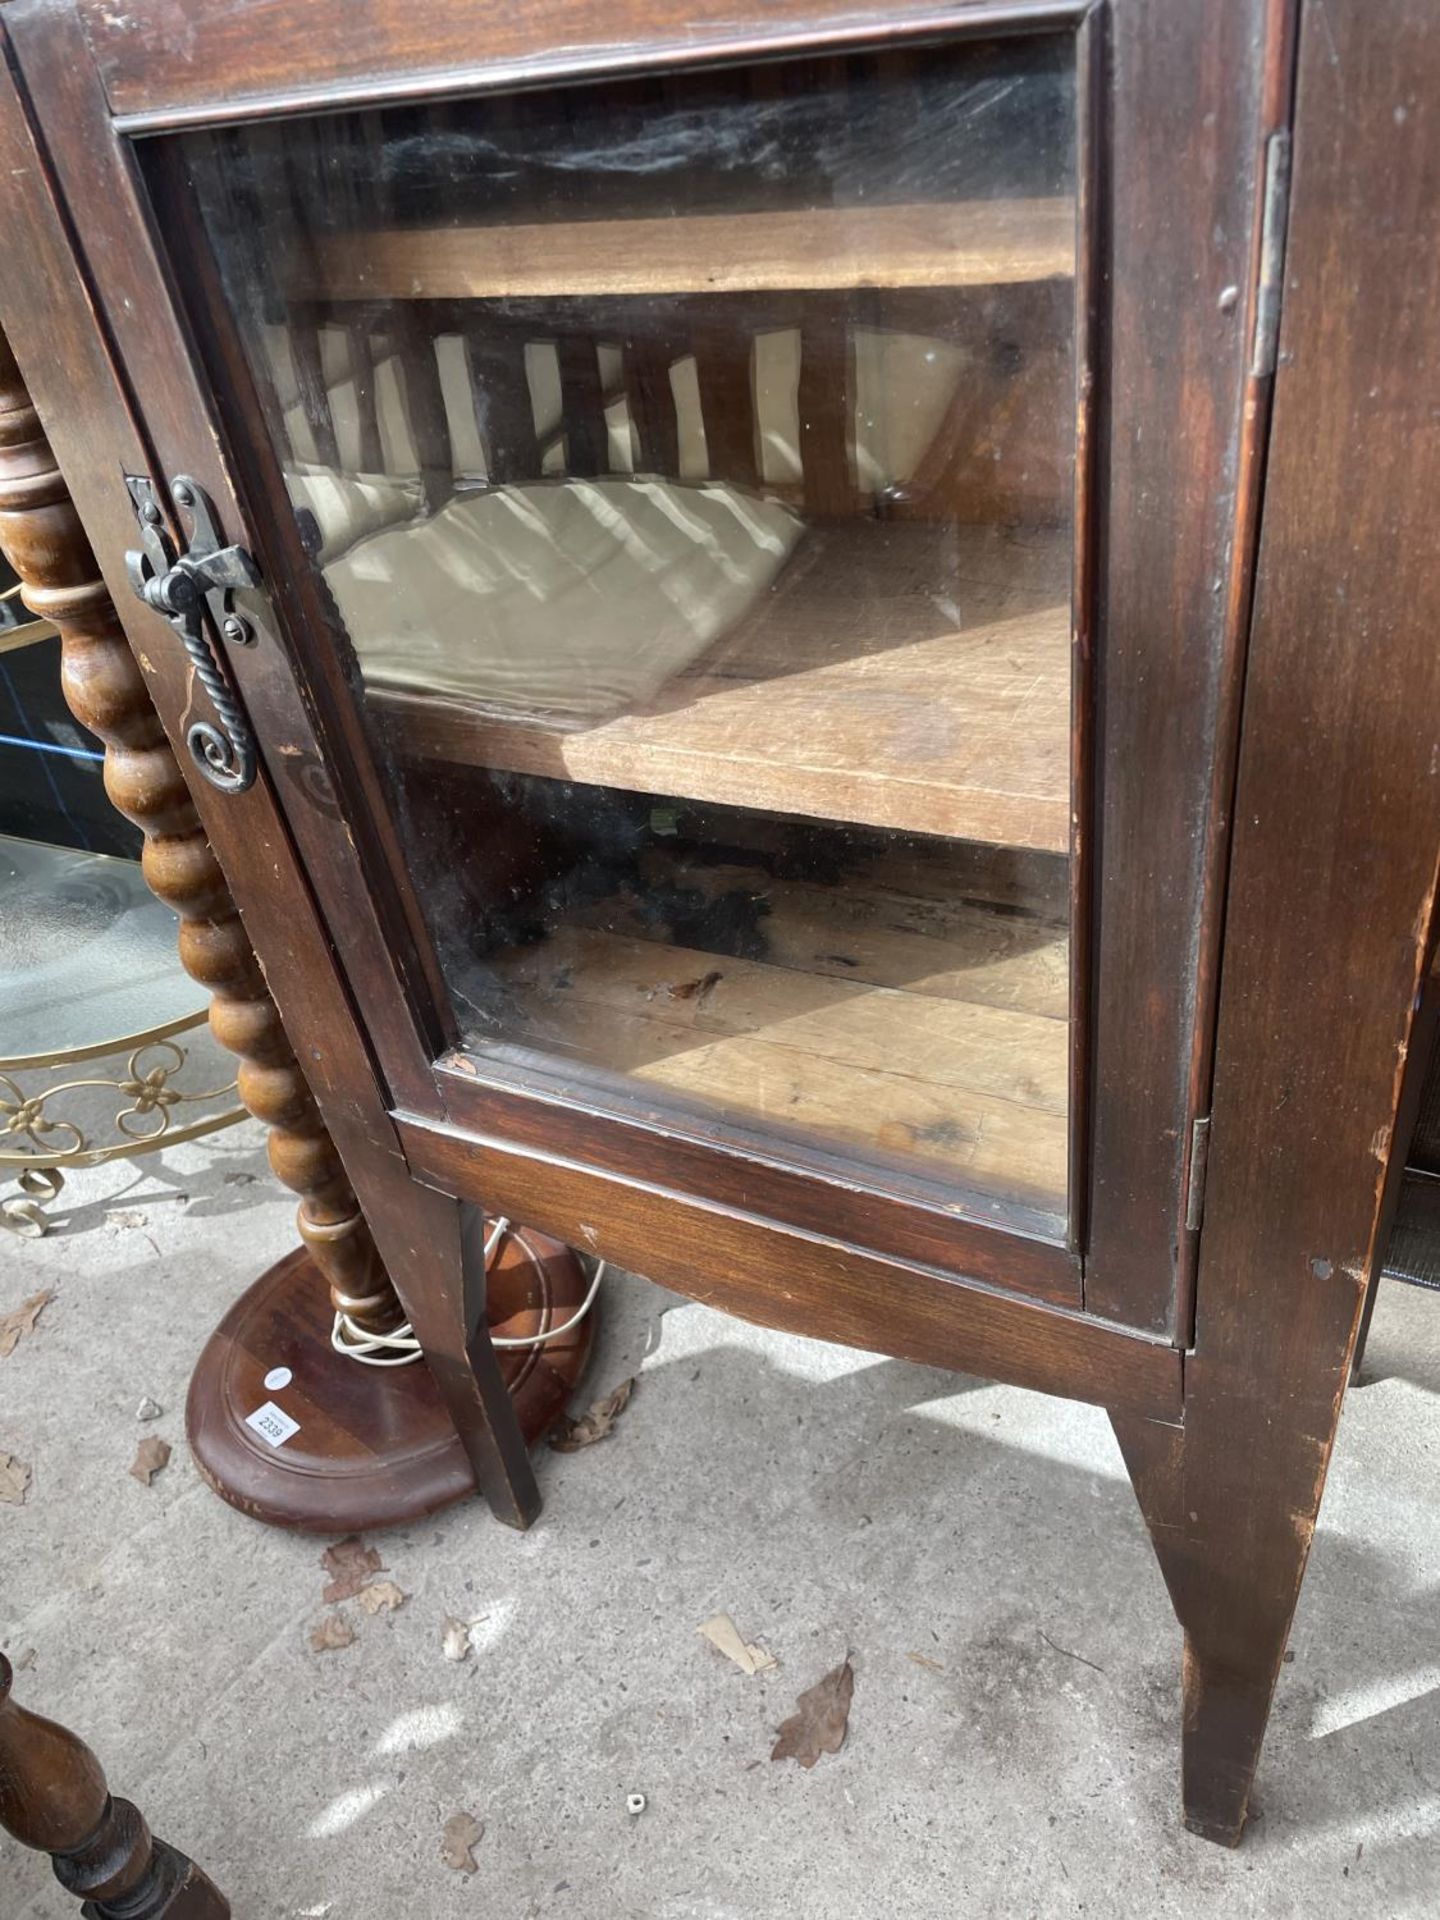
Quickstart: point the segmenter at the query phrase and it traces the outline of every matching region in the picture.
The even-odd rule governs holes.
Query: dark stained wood
[[[964,1195],[895,1171],[869,1179],[831,1153],[779,1151],[774,1136],[697,1116],[688,1125],[633,1098],[604,1100],[566,1075],[504,1070],[500,1063],[456,1053],[440,1063],[439,1080],[451,1126],[485,1136],[497,1135],[539,1152],[557,1150],[621,1180],[649,1180],[671,1195],[755,1209],[794,1227],[851,1238],[875,1251],[1065,1306],[1081,1306],[1079,1261],[1054,1240],[1054,1218],[978,1194]]]
[[[1104,106],[1115,207],[1099,223],[1111,300],[1098,329],[1105,364],[1123,367],[1111,393],[1110,469],[1125,468],[1115,508],[1102,487],[1085,496],[1084,537],[1093,547],[1104,519],[1110,575],[1096,764],[1105,770],[1082,885],[1102,876],[1098,947],[1087,1004],[1096,1013],[1095,1072],[1089,1178],[1075,1211],[1096,1221],[1086,1251],[1087,1302],[1110,1318],[1167,1333],[1172,1329],[1192,1041],[1187,981],[1195,948],[1201,866],[1193,827],[1205,814],[1223,622],[1214,612],[1212,560],[1229,543],[1227,463],[1238,426],[1246,342],[1217,303],[1227,281],[1244,284],[1251,246],[1257,136],[1254,74],[1263,0],[1228,0],[1199,20],[1167,0],[1117,16]],[[434,1081],[406,1026],[446,1023],[408,895],[406,865],[375,815],[380,802],[333,650],[297,647],[291,661],[305,695],[252,659],[237,667],[263,737],[298,750],[285,774],[316,779],[319,761],[335,761],[353,828],[388,849],[389,879],[320,812],[295,812],[295,829],[326,915],[346,928],[347,964],[368,1007],[371,1039],[397,1098],[411,1111],[436,1110]],[[101,295],[127,357],[150,364],[145,415],[167,458],[197,465],[192,448],[202,412],[143,237],[108,242]],[[92,138],[67,142],[59,160],[72,202],[127,227],[122,169],[74,71],[79,57],[51,16],[24,0],[10,11],[28,81],[47,115],[92,114]],[[255,512],[253,532],[289,622],[324,630],[282,509],[277,468],[257,447],[256,411],[232,362],[210,350],[226,331],[217,303],[201,285],[198,336],[233,421],[247,422],[231,449]],[[720,409],[721,465],[736,478],[755,473],[753,403]],[[857,38],[853,25],[799,7],[749,20],[757,44],[782,26],[804,40]],[[224,119],[247,88],[255,46],[212,24],[232,63],[212,71],[216,115]],[[298,88],[321,77],[325,3],[305,8],[318,37],[291,73]],[[539,22],[508,19],[472,58],[502,57],[505,36],[538,34]],[[1216,279],[1214,316],[1192,290],[1194,258]],[[199,474],[222,504],[235,504],[218,460]],[[118,51],[112,22],[87,20],[107,58]],[[648,56],[666,44],[660,20],[645,13]],[[749,393],[750,373],[731,370],[712,386]],[[920,10],[885,29],[921,29],[936,18]],[[163,227],[185,231],[171,193]],[[1148,349],[1161,336],[1184,346],[1162,357]],[[431,54],[439,59],[447,28],[437,19]],[[418,941],[418,960],[407,961],[404,928]],[[186,233],[186,261],[204,253]]]
[[[56,1879],[67,1892],[86,1902],[84,1912],[98,1920],[123,1913],[125,1920],[229,1920],[230,1904],[198,1866],[170,1844],[152,1837],[143,1817],[130,1801],[112,1798],[96,1756],[69,1730],[20,1706],[13,1698],[13,1670],[8,1659],[0,1653],[0,1824],[23,1845],[51,1854]]]
[[[61,687],[72,714],[103,743],[105,788],[114,806],[144,833],[143,869],[150,888],[180,917],[179,956],[188,973],[212,993],[208,1022],[218,1042],[239,1057],[238,1092],[247,1109],[269,1127],[269,1158],[278,1177],[300,1196],[296,1227],[328,1283],[334,1304],[369,1333],[384,1334],[404,1317],[341,1162],[296,1060],[233,901],[129,647],[62,475],[7,344],[0,335],[0,549],[23,584],[27,605],[55,625],[61,640]]]
[[[754,343],[749,333],[716,326],[696,336],[694,352],[704,430],[709,477],[739,487],[752,487],[758,482],[758,431],[754,398]]]
[[[486,1193],[489,1206],[534,1221],[576,1246],[646,1273],[698,1299],[761,1324],[976,1373],[1146,1415],[1174,1419],[1181,1411],[1181,1356],[1168,1345],[1103,1326],[1084,1316],[1016,1299],[894,1262],[829,1237],[783,1229],[751,1213],[660,1193],[645,1179],[618,1181],[547,1153],[434,1128],[401,1115],[396,1118],[410,1163],[419,1176],[458,1194]]]
[[[810,315],[800,328],[800,366],[797,398],[800,448],[806,510],[820,517],[853,513],[856,497],[849,432],[854,416],[854,351],[851,329],[843,312],[827,315],[823,311]]]
[[[337,1353],[331,1343],[332,1314],[322,1277],[301,1249],[263,1274],[232,1306],[208,1341],[192,1376],[186,1411],[187,1438],[200,1471],[214,1491],[236,1509],[270,1524],[333,1535],[404,1524],[475,1492],[475,1473],[429,1369],[422,1364],[369,1368]],[[486,1277],[486,1319],[492,1337],[524,1338],[566,1324],[585,1300],[590,1278],[570,1249],[528,1227],[502,1238]],[[599,1314],[593,1309],[573,1331],[536,1348],[501,1350],[499,1366],[526,1441],[532,1445],[554,1427],[587,1366]],[[247,1425],[249,1414],[271,1401],[299,1425],[281,1447],[270,1446]],[[267,1378],[276,1367],[288,1367],[294,1379],[284,1388],[269,1388]]]
[[[1186,1635],[1186,1810],[1197,1832],[1236,1839],[1311,1534],[1375,1231],[1435,881],[1433,735],[1440,584],[1427,518],[1436,461],[1440,36],[1421,0],[1312,0],[1300,37],[1296,202],[1273,444],[1267,433],[1268,373],[1252,359],[1264,142],[1287,113],[1291,22],[1284,0],[1127,0],[1090,16],[1084,37],[1077,377],[1075,806],[1078,1060],[1073,1253],[964,1201],[852,1174],[736,1130],[604,1107],[559,1061],[471,1060],[455,1048],[380,782],[352,707],[348,653],[297,549],[278,473],[179,171],[150,155],[161,257],[75,23],[82,15],[115,109],[151,126],[292,104],[609,72],[784,45],[835,46],[933,28],[941,16],[921,5],[869,22],[812,0],[531,4],[477,18],[463,0],[354,9],[326,0],[152,0],[137,11],[72,0],[21,0],[2,16],[77,235],[78,279],[36,154],[0,114],[0,159],[10,167],[0,235],[40,280],[0,294],[43,403],[86,392],[84,425],[69,428],[81,503],[110,567],[126,542],[115,465],[197,472],[229,528],[247,526],[273,583],[282,635],[236,669],[269,758],[254,795],[203,805],[282,1001],[314,1013],[315,1088],[449,1403],[494,1421],[498,1381],[458,1195],[501,1206],[756,1320],[1094,1400],[1110,1409]],[[759,480],[751,357],[759,305],[737,326],[693,326],[711,472],[745,486]],[[519,355],[548,331],[511,318],[492,478],[539,468]],[[806,480],[846,468],[844,410],[822,414],[849,376],[812,352]],[[1214,1083],[1210,1192],[1199,1249],[1183,1227],[1188,1139]],[[172,731],[189,691],[148,615],[128,618]],[[532,1510],[503,1420],[488,1458],[514,1519]],[[1266,530],[1240,726],[1262,481]],[[947,21],[994,26],[993,9],[959,6]],[[598,377],[580,407],[596,454]],[[927,294],[885,294],[887,325]],[[665,409],[640,440],[671,450]],[[441,303],[419,332],[432,359]]]
[[[873,325],[984,344],[958,382],[948,411],[915,474],[889,489],[882,505],[887,518],[932,518],[942,510],[963,523],[1062,526],[1073,516],[1080,528],[1088,527],[1089,491],[1079,486],[1072,451],[1056,427],[1077,411],[1075,351],[1094,330],[1095,300],[1090,278],[1099,264],[1089,233],[1098,187],[1092,162],[1074,215],[1081,243],[1072,245],[1075,272],[1066,279],[945,296],[943,307],[932,293],[887,294],[876,299]],[[1082,106],[1098,88],[1082,53],[1082,77],[1076,76]],[[1082,124],[1080,146],[1083,157],[1095,143]],[[1083,391],[1093,413],[1093,382]],[[1082,51],[1094,37],[1089,31],[1079,38]],[[1093,369],[1096,359],[1092,341],[1086,364]]]
[[[371,338],[368,326],[358,321],[349,323],[346,328],[350,375],[354,386],[359,427],[359,463],[362,472],[375,473],[383,471],[385,462],[380,431]],[[333,455],[329,464],[338,464],[338,455]]]
[[[291,328],[289,337],[302,411],[313,435],[317,457],[322,464],[338,466],[341,457],[323,368],[319,331],[317,325],[300,320]],[[357,398],[363,390],[368,399],[368,419],[374,420],[373,374],[367,353],[363,369],[354,363],[352,344],[352,375],[356,382]],[[362,461],[373,448],[376,470],[384,464],[379,452],[378,422],[373,426],[373,440],[366,440],[367,408],[361,403]]]
[[[304,1034],[304,1072],[361,1202],[382,1261],[420,1338],[491,1507],[510,1524],[526,1525],[538,1508],[538,1490],[511,1404],[487,1340],[474,1280],[468,1285],[461,1253],[459,1210],[453,1203],[414,1187],[388,1122],[372,1059],[268,780],[263,772],[247,793],[221,795],[198,778],[190,796],[234,896],[244,899],[244,922],[288,1030]],[[129,501],[117,472],[145,473],[151,465],[114,372],[33,132],[11,68],[0,72],[0,150],[16,188],[0,204],[0,232],[31,265],[24,282],[0,285],[0,320],[52,443],[172,749],[181,745],[190,702],[189,674],[166,626],[131,597],[123,557],[136,536]]]
[[[730,0],[692,0],[681,10],[658,0],[616,0],[599,10],[587,0],[528,0],[486,17],[483,43],[478,43],[473,0],[433,0],[422,11],[397,3],[367,7],[360,16],[347,0],[158,0],[154,33],[136,32],[137,23],[102,0],[84,0],[81,9],[113,110],[119,115],[208,120],[267,110],[275,100],[318,104],[454,91],[455,75],[484,75],[494,86],[563,70],[643,69],[751,51],[758,45],[778,51],[830,38],[868,43],[945,28],[981,33],[1002,25],[1064,24],[1088,13],[1092,0],[959,0],[907,5],[905,12],[866,20],[834,0],[773,0],[746,17]],[[244,79],[232,92],[216,94],[215,76],[224,70]]]
[[[632,419],[640,445],[637,471],[675,478],[679,473],[678,426],[669,370],[675,355],[668,341],[640,333],[625,337],[623,344],[623,375]]]
[[[1253,350],[1245,381],[1237,470],[1235,528],[1226,585],[1227,604],[1202,889],[1190,1071],[1190,1111],[1197,1115],[1209,1110],[1221,949],[1244,677],[1273,392],[1273,356],[1257,366]],[[1297,6],[1294,0],[1269,0],[1270,26],[1267,33],[1260,119],[1265,145],[1287,136],[1292,116]],[[1199,1236],[1185,1227],[1184,1201],[1190,1175],[1191,1134],[1184,1143],[1175,1310],[1176,1337],[1185,1345],[1193,1338],[1195,1289]],[[1255,341],[1265,238],[1262,219],[1267,168],[1256,169],[1257,212],[1252,233],[1253,263],[1246,296],[1245,339]]]
[[[397,307],[392,322],[397,338],[399,367],[408,420],[420,465],[421,479],[427,506],[433,511],[442,506],[452,493],[453,459],[434,340],[415,308]]]
[[[223,372],[240,385],[251,434],[226,450],[201,397],[200,386],[138,203],[130,155],[113,133],[71,9],[23,1],[2,20],[8,37],[26,40],[28,98],[72,136],[49,150],[48,160],[71,207],[90,206],[120,227],[101,248],[106,271],[85,296],[132,370],[145,369],[144,452],[116,454],[124,471],[150,471],[161,485],[174,473],[189,471],[214,502],[222,530],[242,525],[226,451],[238,461],[262,456],[259,473],[247,476],[263,506],[249,537],[276,605],[276,642],[290,629],[334,634],[335,617],[316,590],[277,463],[265,449],[259,407],[237,350]],[[228,663],[277,786],[286,793],[288,821],[316,894],[348,931],[347,971],[376,1014],[369,1044],[384,1056],[385,1075],[396,1092],[419,1103],[430,1078],[413,1040],[417,1028],[428,1045],[443,1041],[448,1013],[388,814],[381,803],[371,747],[350,694],[348,648],[333,639],[313,652],[320,672],[303,697],[292,675],[274,672],[271,644],[231,651]],[[154,694],[168,726],[186,699],[184,661],[158,644],[157,617],[135,604],[120,573],[120,596],[132,645],[150,644],[154,675],[175,687],[175,706]],[[194,209],[177,200],[171,234],[185,258],[187,284],[218,300],[207,281],[208,251],[185,226]],[[393,883],[379,894],[359,881],[362,857],[388,869]],[[231,798],[225,816],[243,833],[242,814],[261,805],[253,790]],[[334,800],[337,785],[372,797],[343,820]],[[7,329],[42,412],[46,401],[15,331]],[[122,559],[128,532],[106,554],[107,567]],[[201,345],[236,348],[232,336],[213,335]]]
[[[1086,1305],[1103,1317],[1175,1335],[1185,1145],[1190,1131],[1193,998],[1216,713],[1237,649],[1227,645],[1226,573],[1237,537],[1235,466],[1250,348],[1242,294],[1251,276],[1260,154],[1267,0],[1222,0],[1200,7],[1152,3],[1113,7],[1106,17],[1105,203],[1097,210],[1103,278],[1096,420],[1105,424],[1097,456],[1096,529],[1106,529],[1096,585],[1094,855],[1093,1032]]]
[[[540,453],[525,363],[523,335],[515,330],[487,327],[470,329],[465,336],[467,362],[476,421],[487,460],[487,475],[492,483],[507,483],[539,476]]]
[[[1435,715],[1440,712],[1440,554],[1433,537],[1433,476],[1440,467],[1440,361],[1434,333],[1440,302],[1440,20],[1425,0],[1386,0],[1381,7],[1308,0],[1300,25],[1294,182],[1279,363],[1239,767],[1194,1354],[1186,1358],[1184,1441],[1125,1423],[1120,1432],[1185,1634],[1185,1802],[1193,1829],[1232,1844],[1237,1838],[1316,1520],[1374,1245],[1437,892]]]
[[[563,407],[562,418],[567,447],[566,472],[589,478],[608,471],[608,443],[603,394],[595,339],[589,334],[562,333],[557,345]]]

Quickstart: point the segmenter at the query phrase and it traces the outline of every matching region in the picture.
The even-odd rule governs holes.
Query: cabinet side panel
[[[1440,794],[1440,554],[1434,538],[1434,480],[1440,449],[1440,22],[1426,0],[1311,2],[1301,14],[1293,193],[1273,431],[1242,733],[1234,852],[1221,987],[1211,1158],[1198,1281],[1196,1351],[1185,1367],[1192,1520],[1230,1541],[1228,1565],[1255,1568],[1265,1607],[1292,1607],[1322,1488],[1368,1272],[1434,907]],[[1204,1586],[1202,1630],[1239,1660],[1251,1622],[1227,1576]],[[1275,1488],[1285,1489],[1285,1524],[1275,1523]]]

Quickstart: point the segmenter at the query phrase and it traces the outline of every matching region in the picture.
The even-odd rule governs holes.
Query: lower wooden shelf
[[[524,1044],[630,1077],[661,1095],[772,1131],[808,1137],[872,1163],[895,1164],[1034,1211],[1058,1228],[1066,1207],[1069,944],[1063,922],[989,904],[914,893],[872,880],[867,889],[776,879],[747,869],[717,868],[706,876],[716,898],[751,887],[763,902],[763,958],[743,957],[674,944],[639,896],[598,902],[542,943],[502,955],[488,988],[505,1033]]]

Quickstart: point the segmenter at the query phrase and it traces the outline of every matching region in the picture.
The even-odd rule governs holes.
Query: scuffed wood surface
[[[1051,851],[1068,849],[1070,825],[1070,542],[1064,534],[854,521],[812,528],[761,604],[644,710],[571,733],[496,719],[455,702],[372,688],[368,696],[398,723],[408,749],[417,755],[619,788]]]
[[[366,231],[324,239],[290,284],[294,297],[339,300],[534,297],[996,285],[1066,277],[1073,272],[1076,246],[1074,201],[1060,198],[808,209],[644,219]]]

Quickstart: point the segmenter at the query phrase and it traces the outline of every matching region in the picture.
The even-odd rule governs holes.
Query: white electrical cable
[[[356,1325],[345,1312],[337,1310],[332,1329],[332,1345],[336,1351],[365,1365],[384,1367],[396,1367],[411,1364],[423,1357],[420,1344],[408,1321],[387,1334],[371,1334]],[[591,1310],[606,1269],[606,1261],[598,1260],[585,1298],[565,1323],[528,1336],[492,1337],[492,1346],[502,1350],[536,1349],[574,1330]],[[497,1218],[485,1243],[484,1260],[488,1272],[492,1256],[507,1231],[518,1241],[539,1277],[543,1292],[545,1267],[521,1229],[512,1229],[508,1217]]]

